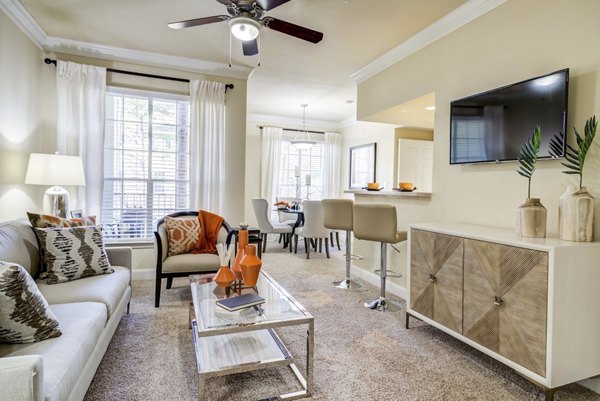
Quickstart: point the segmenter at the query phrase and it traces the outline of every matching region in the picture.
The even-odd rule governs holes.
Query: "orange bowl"
[[[413,183],[409,182],[399,182],[399,185],[400,189],[405,190],[410,190],[414,188],[414,187]]]
[[[379,183],[375,182],[376,183],[367,183],[367,188],[370,189],[379,189],[380,186]]]

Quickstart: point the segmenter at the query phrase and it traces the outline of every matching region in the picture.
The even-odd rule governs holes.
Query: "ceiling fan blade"
[[[218,15],[220,16],[215,16],[199,18],[169,23],[168,26],[173,29],[180,29],[209,24],[229,20],[231,16],[223,15]]]
[[[291,0],[256,0],[256,3],[264,10],[268,11],[277,7],[290,1]]]
[[[246,41],[242,41],[243,53],[246,56],[250,56],[255,55],[259,52],[257,39],[252,39],[254,40]]]
[[[226,5],[227,6],[232,4],[234,3],[230,0],[216,0],[222,4]]]
[[[261,21],[264,25],[271,29],[275,30],[288,35],[296,37],[300,39],[314,43],[320,42],[323,38],[323,33],[291,23],[271,17],[264,17]]]

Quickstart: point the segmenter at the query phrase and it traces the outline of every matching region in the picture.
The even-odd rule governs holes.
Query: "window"
[[[319,142],[309,149],[301,150],[291,144],[290,139],[284,138],[282,141],[280,167],[279,187],[278,196],[284,198],[291,198],[295,199],[297,196],[297,179],[295,175],[295,167],[300,165],[300,197],[303,199],[322,199],[323,152],[323,143]],[[307,173],[311,176],[311,185],[307,186],[305,183]]]
[[[152,239],[155,222],[164,215],[189,208],[189,121],[190,105],[188,96],[182,96],[109,88],[107,94],[104,157],[104,187],[102,213],[102,220],[106,239],[143,241]]]
[[[484,160],[488,159],[486,149],[485,124],[482,118],[459,117],[461,118],[455,118],[452,122],[453,126],[451,130],[457,134],[452,142],[453,150],[453,159],[466,162]]]

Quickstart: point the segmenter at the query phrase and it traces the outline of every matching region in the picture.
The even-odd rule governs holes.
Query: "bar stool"
[[[354,202],[350,199],[322,199],[324,223],[325,227],[334,230],[342,230],[346,231],[346,248],[345,252],[346,264],[346,270],[345,279],[332,283],[338,288],[357,291],[363,289],[363,285],[360,283],[351,279],[350,275],[351,261],[351,233],[353,229],[353,210]]]
[[[397,231],[397,220],[396,209],[394,206],[385,204],[355,204],[353,209],[354,211],[354,232],[355,238],[363,240],[376,241],[381,243],[380,250],[380,277],[381,281],[380,290],[380,298],[373,300],[368,300],[363,303],[365,307],[373,310],[382,311],[395,312],[402,309],[401,305],[397,302],[386,298],[387,256],[387,244],[393,244],[407,240],[407,231]]]

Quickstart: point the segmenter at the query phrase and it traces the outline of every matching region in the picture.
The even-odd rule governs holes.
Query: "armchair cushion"
[[[163,262],[162,269],[162,273],[175,273],[213,271],[219,270],[220,262],[218,255],[210,254],[179,254],[181,255],[170,256]]]

